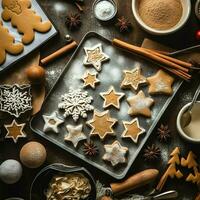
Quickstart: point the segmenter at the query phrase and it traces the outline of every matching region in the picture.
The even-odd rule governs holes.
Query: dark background
[[[73,12],[78,12],[77,8],[67,0],[38,0],[51,19],[55,24],[60,33],[57,37],[52,40],[41,49],[41,57],[43,57],[54,51],[65,44],[64,36],[69,33],[78,43],[88,31],[95,31],[109,39],[116,37],[141,46],[143,39],[147,37],[160,42],[175,49],[179,49],[197,44],[200,42],[195,39],[195,33],[200,27],[194,13],[194,9],[193,7],[191,16],[185,27],[178,32],[169,36],[152,36],[144,32],[135,22],[131,9],[131,0],[118,0],[119,8],[118,16],[124,15],[129,18],[133,26],[133,32],[126,34],[122,34],[115,28],[114,23],[108,24],[102,24],[92,16],[92,8],[93,0],[85,0],[84,12],[81,14],[82,24],[81,28],[74,32],[68,30],[65,25],[65,19],[67,14]],[[24,167],[24,171],[22,179],[17,184],[11,185],[6,185],[0,182],[0,199],[15,196],[21,197],[28,200],[29,191],[30,185],[34,177],[41,168],[51,163],[59,162],[67,164],[80,165],[89,169],[96,178],[107,184],[114,181],[112,178],[100,171],[99,171],[79,160],[50,143],[37,136],[29,130],[28,132],[27,130],[28,138],[20,141],[16,144],[9,140],[0,141],[0,160],[3,161],[11,158],[19,160],[19,152],[22,146],[27,142],[33,140],[38,141],[45,145],[48,155],[45,165],[38,169],[31,170]],[[156,163],[150,164],[146,164],[143,160],[141,152],[140,154],[130,170],[127,176],[132,174],[140,170],[151,167],[154,168],[158,168],[162,173],[165,169],[169,154],[175,146],[180,146],[182,156],[186,156],[189,150],[193,150],[200,159],[200,153],[198,149],[199,145],[191,145],[183,141],[179,136],[176,130],[176,117],[178,112],[183,105],[190,101],[198,83],[198,77],[190,83],[184,83],[178,93],[160,121],[160,123],[168,124],[172,132],[172,138],[170,142],[166,144],[161,144],[156,138],[156,130],[148,140],[148,144],[156,143],[162,150],[162,155],[161,160]],[[165,189],[177,189],[180,195],[178,199],[186,200],[193,199],[197,192],[196,186],[181,180],[174,180],[176,179],[167,181]],[[53,83],[61,72],[71,55],[69,54],[44,67],[47,71],[47,81],[46,86],[48,92]],[[190,171],[182,169],[185,173],[187,175]],[[147,188],[143,188],[140,192],[144,192]],[[194,5],[195,1],[191,0],[192,4]],[[4,131],[2,127],[2,132]]]

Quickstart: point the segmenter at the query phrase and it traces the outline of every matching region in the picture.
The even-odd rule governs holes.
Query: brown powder
[[[144,22],[147,25],[158,30],[166,30],[171,28],[177,24],[180,20],[182,16],[183,8],[180,0],[139,0],[138,5],[138,11],[141,18]]]

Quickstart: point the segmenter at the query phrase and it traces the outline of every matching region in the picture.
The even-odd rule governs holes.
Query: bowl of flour
[[[132,0],[132,8],[133,14],[136,20],[141,27],[148,32],[154,35],[165,35],[176,32],[177,31],[183,27],[188,20],[191,12],[191,4],[190,0]]]

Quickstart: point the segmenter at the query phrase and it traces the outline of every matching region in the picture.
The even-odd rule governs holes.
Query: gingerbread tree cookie
[[[82,78],[82,79],[84,82],[84,87],[88,87],[89,86],[94,89],[95,89],[96,85],[96,84],[100,82],[98,78],[97,80],[97,73],[94,73],[87,71]]]
[[[123,121],[123,124],[125,128],[124,132],[123,132],[121,137],[124,138],[129,138],[135,143],[139,142],[138,141],[139,136],[144,133],[145,133],[145,129],[142,128],[139,124],[138,118],[133,119],[132,121],[128,122],[127,121]]]
[[[6,52],[7,52],[14,55],[17,54],[21,53],[23,51],[24,47],[21,43],[17,43],[16,45],[14,37],[10,34],[7,28],[3,27],[2,21],[0,19],[0,66],[6,59]]]
[[[130,110],[129,108],[128,113],[130,115],[142,115],[147,117],[151,117],[151,112],[150,107],[153,105],[154,101],[152,98],[148,97],[146,97],[143,91],[139,91],[138,94],[128,98],[127,100],[130,106]]]
[[[84,61],[83,60],[84,65],[92,65],[97,71],[101,71],[102,67],[102,63],[108,60],[109,60],[109,56],[104,53],[102,49],[102,45],[100,44],[99,44],[91,48],[84,47],[86,48],[84,48],[86,55]]]
[[[156,74],[152,76],[147,78],[147,80],[149,83],[149,91],[148,89],[149,94],[161,94],[172,95],[173,92],[172,85],[175,79],[162,70],[159,70]]]
[[[2,16],[3,20],[7,21],[11,21],[12,26],[17,28],[18,32],[22,34],[22,41],[24,44],[28,44],[32,42],[34,38],[35,34],[34,31],[42,32],[43,33],[48,31],[51,29],[52,25],[49,21],[42,22],[42,18],[38,15],[37,15],[35,11],[31,9],[31,1],[29,0],[2,0],[2,6],[4,10],[3,9]]]
[[[90,135],[98,135],[102,140],[108,135],[115,135],[113,128],[112,128],[117,121],[116,119],[110,117],[110,115],[109,111],[100,112],[96,110],[95,110],[93,115],[93,119],[92,119],[86,123],[92,128]]]
[[[188,169],[193,169],[194,174],[190,173],[186,179],[187,183],[188,182],[196,183],[198,185],[200,182],[200,174],[198,168],[198,163],[196,161],[197,156],[191,151],[188,154],[187,159],[182,158],[181,161],[181,165],[184,167],[188,167]]]
[[[113,86],[111,86],[107,92],[100,93],[100,95],[104,100],[103,108],[106,108],[110,106],[114,106],[115,108],[120,109],[120,102],[121,98],[126,94],[122,93],[116,92]]]
[[[126,157],[125,157],[128,151],[128,148],[127,147],[123,147],[117,140],[110,145],[104,145],[105,150],[105,154],[103,155],[102,159],[106,161],[111,162],[112,166],[115,166],[120,163],[126,163]]]
[[[179,179],[183,177],[183,175],[180,170],[178,170],[176,169],[176,165],[180,165],[181,163],[180,158],[179,160],[180,150],[177,146],[170,155],[171,157],[171,158],[168,162],[169,166],[161,178],[156,188],[157,191],[161,191],[163,188],[168,178],[168,177],[173,178],[175,177]]]
[[[26,124],[25,123],[19,124],[14,120],[16,119],[14,119],[11,124],[4,125],[5,129],[6,127],[7,133],[5,137],[5,138],[9,138],[13,139],[13,140],[16,144],[18,140],[20,138],[25,138],[26,136],[25,132],[23,130]]]
[[[133,70],[129,71],[130,70],[126,70],[122,71],[124,72],[124,77],[121,83],[121,88],[123,89],[130,88],[136,90],[137,90],[140,84],[143,84],[147,82],[145,77],[142,75],[141,74],[141,68],[139,67],[134,68]]]

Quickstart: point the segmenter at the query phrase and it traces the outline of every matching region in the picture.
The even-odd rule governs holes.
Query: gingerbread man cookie
[[[9,32],[7,28],[3,27],[2,21],[0,21],[0,65],[5,62],[6,56],[6,52],[10,53],[11,54],[18,54],[22,52],[24,48],[22,44],[20,43],[16,44],[13,42],[15,42],[14,38]]]
[[[31,1],[29,0],[2,0],[2,6],[4,10],[3,9],[2,16],[3,20],[7,21],[11,21],[12,26],[17,28],[18,32],[22,34],[23,34],[22,41],[24,44],[28,44],[32,42],[34,38],[35,35],[34,30],[40,32],[44,33],[50,30],[52,26],[51,22],[49,21],[42,22],[42,18],[38,15],[37,15],[35,11],[31,9]]]

